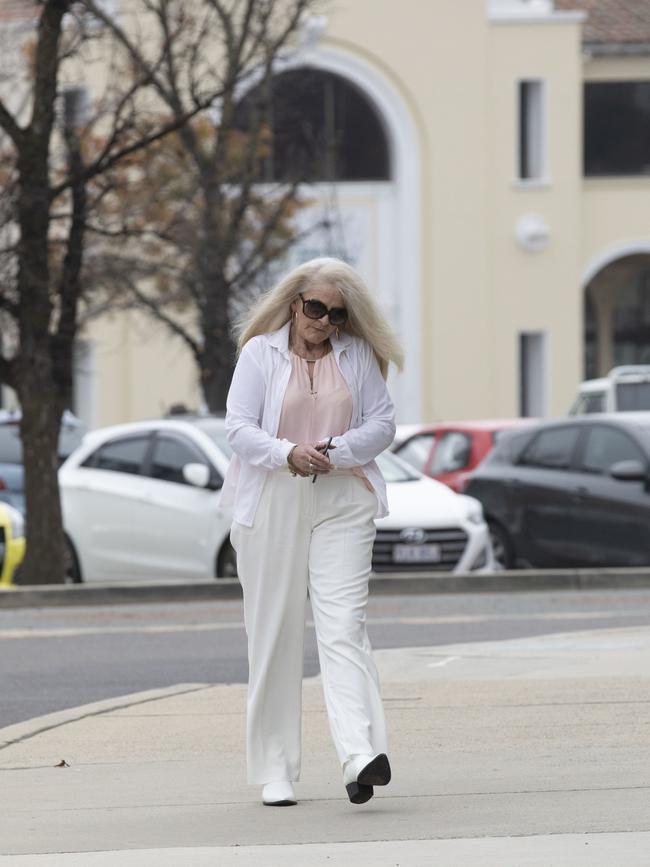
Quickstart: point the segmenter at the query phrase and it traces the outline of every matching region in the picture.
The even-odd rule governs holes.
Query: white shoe
[[[382,753],[375,755],[364,755],[360,754],[352,756],[343,766],[343,781],[351,802],[357,804],[364,803],[374,796],[373,786],[378,785],[387,785],[391,778],[391,770],[387,755]]]
[[[270,806],[288,806],[297,804],[292,783],[288,781],[269,782],[263,787],[262,798],[263,804]]]

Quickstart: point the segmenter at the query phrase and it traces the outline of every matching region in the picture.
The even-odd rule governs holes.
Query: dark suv
[[[543,423],[522,431],[503,434],[495,448],[470,478],[466,493],[480,500],[491,529],[495,555],[506,569],[517,565],[541,567],[618,566],[650,565],[650,412],[620,414],[597,414]]]

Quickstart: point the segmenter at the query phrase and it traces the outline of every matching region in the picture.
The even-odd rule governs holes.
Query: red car
[[[455,491],[461,493],[470,474],[492,448],[500,431],[535,423],[536,419],[524,418],[437,423],[419,427],[414,432],[411,428],[406,437],[396,441],[392,449],[401,458],[423,473],[447,485]]]

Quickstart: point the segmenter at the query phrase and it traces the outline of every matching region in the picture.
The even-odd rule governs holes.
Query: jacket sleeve
[[[342,468],[361,466],[373,460],[392,443],[396,432],[394,407],[377,361],[371,348],[367,346],[365,373],[361,390],[361,423],[359,427],[351,429],[344,434],[333,438],[332,443],[336,448],[329,454],[333,465]]]
[[[244,461],[250,464],[272,470],[279,468],[286,464],[288,454],[294,444],[287,440],[272,437],[261,428],[266,390],[266,382],[261,364],[256,355],[254,339],[246,344],[241,353],[236,365],[227,399],[225,424],[228,442],[235,453]]]

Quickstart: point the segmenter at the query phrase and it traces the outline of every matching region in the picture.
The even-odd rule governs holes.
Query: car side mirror
[[[188,463],[183,466],[182,470],[183,478],[190,484],[197,487],[204,488],[208,486],[210,479],[210,470],[205,464],[197,463]]]
[[[648,472],[646,467],[641,461],[635,460],[623,460],[615,463],[609,469],[609,475],[618,480],[623,481],[648,481]]]

